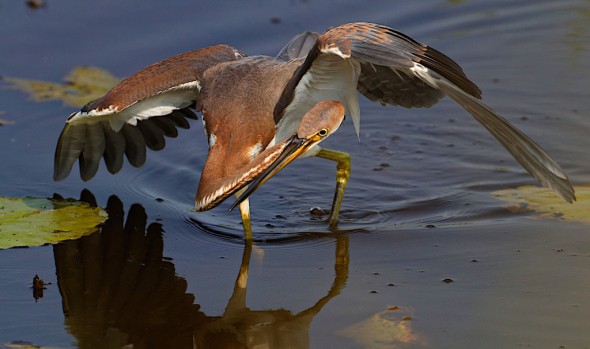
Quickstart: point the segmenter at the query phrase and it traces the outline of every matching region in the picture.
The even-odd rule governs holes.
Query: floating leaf
[[[22,246],[35,246],[58,243],[65,240],[76,239],[82,236],[88,235],[98,230],[97,226],[106,220],[107,214],[102,208],[92,207],[87,203],[73,200],[59,200],[29,197],[21,198],[10,198],[0,197],[0,249]]]
[[[550,191],[545,188],[526,185],[513,189],[500,190],[492,193],[495,197],[508,203],[508,208],[517,211],[530,211],[535,212],[534,218],[551,219],[558,218],[565,221],[572,221],[590,224],[590,185],[581,185],[575,187],[577,201],[572,204],[567,203]]]
[[[14,341],[14,342],[3,344],[0,343],[0,349],[53,349],[49,347],[45,347],[34,345],[33,343],[24,341]]]
[[[115,85],[120,81],[107,71],[99,68],[87,66],[75,67],[64,79],[64,84],[42,81],[8,77],[3,77],[3,80],[7,82],[11,88],[18,89],[27,92],[34,101],[41,102],[53,100],[63,100],[67,105],[74,106],[82,106],[89,102],[102,96]]]
[[[342,336],[349,338],[353,340],[365,348],[393,348],[404,347],[410,344],[424,344],[422,340],[412,331],[412,318],[411,313],[408,309],[395,306],[376,314],[367,319],[346,328],[338,332]]]
[[[9,120],[5,120],[0,118],[0,126],[9,125],[14,124],[14,121]],[[4,111],[0,111],[0,115],[3,115],[5,112]]]

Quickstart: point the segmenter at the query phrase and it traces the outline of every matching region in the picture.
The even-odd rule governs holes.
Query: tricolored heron
[[[145,162],[146,148],[161,149],[164,145],[164,136],[176,136],[177,127],[189,127],[185,117],[194,118],[191,107],[201,112],[209,146],[209,153],[200,179],[195,202],[196,211],[212,209],[230,195],[237,193],[246,238],[251,239],[248,195],[290,161],[299,156],[315,156],[337,161],[337,186],[329,221],[331,227],[335,227],[350,169],[350,157],[346,153],[320,148],[316,144],[335,130],[341,121],[343,109],[352,120],[358,136],[360,114],[357,92],[377,103],[407,107],[430,107],[445,95],[456,101],[490,132],[526,170],[542,184],[551,189],[568,202],[575,200],[574,190],[563,170],[541,147],[482,102],[480,90],[453,60],[436,50],[386,26],[367,23],[350,23],[330,29],[322,34],[305,32],[291,40],[278,57],[249,56],[231,47],[222,45],[205,48],[178,55],[150,66],[124,80],[102,97],[89,103],[79,111],[70,115],[58,141],[55,158],[54,180],[66,178],[75,161],[79,159],[81,179],[89,181],[95,174],[102,156],[110,173],[117,173],[122,167],[124,153],[132,165],[139,167]],[[307,139],[297,141],[298,149],[293,138]]]

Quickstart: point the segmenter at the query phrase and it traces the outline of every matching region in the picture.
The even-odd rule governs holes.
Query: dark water
[[[444,348],[581,348],[590,347],[590,240],[586,224],[530,218],[530,214],[510,212],[490,192],[534,182],[484,130],[449,99],[428,110],[386,108],[363,101],[360,143],[348,121],[324,146],[352,153],[352,172],[341,213],[340,234],[330,233],[325,222],[309,213],[311,206],[329,210],[334,186],[334,165],[316,158],[295,162],[251,197],[256,244],[243,246],[239,214],[226,212],[227,205],[200,215],[191,211],[198,178],[206,155],[206,142],[198,122],[159,152],[150,152],[145,166],[138,170],[128,165],[115,177],[103,169],[88,184],[73,176],[58,184],[51,181],[54,146],[66,116],[74,109],[58,102],[34,103],[21,92],[2,89],[0,95],[1,118],[15,120],[14,125],[0,127],[0,196],[77,196],[86,187],[100,206],[108,206],[114,216],[103,233],[55,246],[0,251],[0,344],[19,339],[54,347],[191,347],[193,342],[203,347],[261,347],[408,348],[421,347]],[[290,37],[303,30],[321,30],[354,20],[388,24],[452,56],[483,91],[485,101],[537,141],[557,159],[575,184],[590,183],[588,153],[590,78],[590,1],[573,1],[273,1],[164,2],[160,1],[51,1],[39,10],[28,9],[23,1],[0,1],[0,75],[59,82],[74,66],[87,65],[102,67],[121,77],[171,55],[218,43],[228,43],[250,54],[275,54]],[[52,283],[36,303],[29,285],[35,273]],[[249,264],[247,291],[235,286]]]

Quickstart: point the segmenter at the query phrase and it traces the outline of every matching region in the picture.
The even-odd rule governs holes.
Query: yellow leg
[[[240,211],[243,225],[244,233],[244,237],[246,241],[252,241],[253,237],[250,218],[249,201],[248,199],[245,199],[239,206]]]
[[[330,228],[336,228],[337,226],[340,208],[344,195],[350,173],[351,161],[348,153],[326,149],[322,148],[316,156],[322,158],[331,160],[337,162],[336,187],[332,205],[332,209],[328,220],[329,222]]]
[[[250,216],[249,200],[248,198],[238,205],[240,210],[244,233],[244,237],[246,241],[252,241],[253,237],[251,225]],[[235,196],[239,197],[246,188],[244,188],[236,193]]]

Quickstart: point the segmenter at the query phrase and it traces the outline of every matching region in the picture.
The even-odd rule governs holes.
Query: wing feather
[[[543,185],[551,189],[559,195],[566,201],[570,203],[576,200],[574,190],[566,174],[556,162],[537,144],[527,136],[508,122],[508,121],[479,100],[461,90],[458,87],[443,78],[437,81],[439,87],[466,110],[493,135],[518,162],[535,178]]]
[[[124,161],[124,151],[126,147],[126,140],[123,132],[117,132],[112,129],[108,123],[101,123],[102,127],[105,137],[105,146],[104,157],[105,163],[109,172],[114,174],[120,171],[123,165]]]
[[[98,113],[110,110],[120,112],[139,103],[145,102],[149,103],[149,99],[168,93],[184,93],[189,90],[198,92],[200,81],[205,70],[219,62],[235,60],[244,56],[244,54],[231,47],[224,45],[219,45],[188,52],[174,56],[161,62],[154,64],[143,69],[122,81],[104,96],[86,105],[81,111],[88,113],[94,112]],[[189,104],[193,102],[194,98],[188,101]],[[154,107],[163,106],[157,103]],[[189,105],[187,105],[175,109],[181,109]]]
[[[126,140],[125,149],[125,154],[128,160],[132,166],[137,167],[141,167],[145,163],[146,157],[146,147],[147,147],[145,139],[142,133],[139,128],[129,125],[125,125],[122,130]]]
[[[160,129],[154,121],[153,119],[148,119],[141,122],[140,121],[137,125],[139,129],[143,135],[146,142],[147,147],[152,150],[160,150],[164,148],[165,144],[164,134],[164,130]]]
[[[302,96],[296,96],[296,92],[312,94],[312,91],[307,91],[303,88],[296,90],[305,75],[304,83],[313,79],[314,68],[318,70],[321,62],[327,56],[338,56],[343,59],[355,62],[362,67],[357,80],[353,82],[360,92],[368,98],[382,103],[407,107],[429,107],[445,95],[439,90],[426,84],[409,70],[418,62],[435,71],[474,97],[480,98],[481,90],[467,78],[458,64],[440,52],[414,40],[408,36],[385,26],[367,23],[350,23],[331,29],[320,35],[301,66],[296,71],[283,92],[274,113],[275,123],[279,122],[292,102],[302,100]]]
[[[91,123],[71,124],[66,124],[60,136],[56,149],[54,167],[54,180],[62,180],[68,176],[76,160],[80,160],[80,175],[83,180],[87,181],[96,175],[102,156],[109,172],[114,174],[120,171],[123,165],[123,153],[133,167],[140,167],[145,163],[146,155],[146,149],[159,150],[165,147],[165,137],[175,138],[178,134],[177,123],[182,125],[178,127],[188,128],[189,124],[184,118],[189,115],[192,120],[196,115],[189,110],[174,112],[174,119],[170,120],[168,115],[153,117],[149,119],[138,121],[136,126],[125,123],[119,131],[113,130],[108,121],[103,121]],[[182,117],[185,123],[179,122]]]
[[[124,153],[132,165],[138,167],[145,163],[146,147],[155,150],[162,149],[165,145],[164,137],[176,137],[178,133],[177,128],[190,128],[187,119],[196,119],[196,115],[188,108],[194,105],[200,91],[202,74],[209,68],[221,62],[240,59],[244,54],[228,46],[220,45],[184,53],[152,65],[125,79],[102,97],[85,105],[81,110],[69,116],[57,144],[54,165],[54,180],[61,180],[68,176],[75,161],[79,158],[81,177],[85,180],[91,179],[98,169],[100,158],[104,157],[107,168],[111,173],[117,173],[122,167]]]
[[[351,23],[330,29],[318,37],[314,46],[287,84],[274,110],[274,116],[278,131],[274,141],[282,139],[300,120],[303,114],[321,97],[337,95],[352,116],[358,135],[358,105],[351,97],[350,86],[345,86],[343,76],[352,76],[351,85],[370,100],[386,104],[407,107],[430,107],[446,94],[456,101],[490,132],[525,169],[542,184],[550,188],[568,202],[575,200],[574,190],[565,173],[559,166],[541,147],[482,102],[480,89],[468,79],[458,64],[444,54],[401,33],[385,26],[367,23]],[[343,62],[348,62],[352,69],[352,75]],[[333,62],[337,56],[342,62]]]
[[[54,180],[60,180],[67,177],[76,161],[80,156],[85,145],[85,136],[88,125],[84,124],[74,126],[69,124],[66,124],[63,129],[58,140],[54,160]]]
[[[80,156],[79,162],[81,178],[86,181],[92,178],[97,172],[101,157],[102,157],[105,151],[105,135],[102,128],[99,124],[95,126],[86,128],[85,145]]]
[[[153,120],[155,124],[158,128],[162,130],[165,136],[173,138],[178,136],[178,131],[174,122],[174,121],[168,118],[154,118]]]

